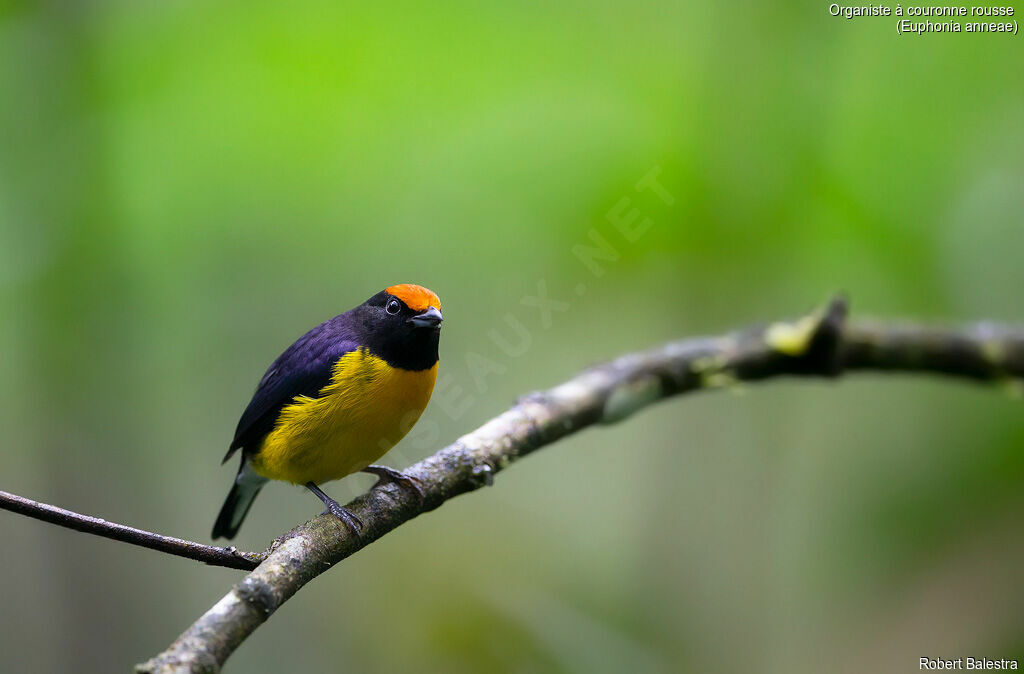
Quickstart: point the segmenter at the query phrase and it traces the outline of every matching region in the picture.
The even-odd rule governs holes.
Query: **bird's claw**
[[[369,465],[361,471],[376,475],[378,479],[371,489],[375,489],[389,483],[394,483],[413,491],[418,497],[421,503],[425,500],[426,496],[422,482],[420,479],[390,468],[385,466],[375,465]]]
[[[330,513],[345,524],[356,535],[360,535],[363,527],[361,520],[350,510],[335,502],[330,503],[322,514]]]

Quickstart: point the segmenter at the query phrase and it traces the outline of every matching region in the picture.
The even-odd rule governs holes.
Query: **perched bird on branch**
[[[224,462],[241,448],[241,462],[235,481],[213,527],[212,537],[234,538],[261,486],[271,479],[304,485],[325,503],[327,509],[358,533],[362,526],[357,517],[324,493],[318,485],[357,472],[372,472],[382,481],[393,481],[420,492],[414,479],[387,467],[371,465],[411,430],[429,401],[437,376],[441,305],[436,293],[418,285],[400,284],[385,289],[358,306],[310,330],[290,346],[266,371],[240,420]]]

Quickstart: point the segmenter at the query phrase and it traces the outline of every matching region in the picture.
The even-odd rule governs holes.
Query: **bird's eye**
[[[393,299],[386,304],[386,311],[388,314],[395,315],[399,313],[401,309],[401,305],[397,300]]]

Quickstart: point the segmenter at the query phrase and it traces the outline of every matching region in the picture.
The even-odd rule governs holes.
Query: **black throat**
[[[360,326],[361,342],[374,355],[384,360],[393,367],[410,371],[419,371],[431,369],[438,361],[439,328],[415,327],[403,317],[397,317],[393,320],[379,321],[379,312],[357,310]]]

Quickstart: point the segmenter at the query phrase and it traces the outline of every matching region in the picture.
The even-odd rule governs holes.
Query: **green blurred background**
[[[168,534],[204,541],[236,468],[218,463],[263,368],[301,332],[395,282],[422,282],[443,298],[442,381],[465,402],[455,414],[435,399],[415,432],[384,459],[400,469],[501,411],[523,392],[557,384],[586,365],[662,341],[804,312],[844,289],[857,316],[1024,322],[1024,60],[1021,37],[1002,35],[896,35],[894,19],[833,19],[826,3],[687,3],[369,3],[0,2],[0,489]],[[836,382],[782,382],[668,402],[615,427],[584,432],[502,473],[494,487],[457,500],[393,533],[316,581],[281,609],[228,663],[232,672],[726,672],[917,671],[919,657],[1024,657],[1024,426],[1020,402],[994,389],[929,378],[862,376]],[[164,648],[240,575],[0,513],[0,672],[121,672]],[[263,491],[236,543],[251,550],[320,510],[315,498],[277,483]],[[596,230],[620,256],[595,276],[572,252]],[[654,223],[638,241],[628,243],[605,217],[615,207],[635,208]],[[522,300],[541,284],[570,307],[547,324]],[[526,326],[530,341],[518,356],[505,355],[488,333],[515,338],[507,313]],[[360,475],[327,487],[345,501],[373,481]],[[475,382],[466,354],[491,359],[502,371]],[[634,187],[653,168],[674,202]]]

